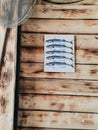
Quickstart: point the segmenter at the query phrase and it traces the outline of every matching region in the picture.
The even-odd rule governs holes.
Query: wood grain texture
[[[67,33],[72,34],[86,34],[84,33],[89,34],[97,34],[98,32],[98,30],[96,29],[98,26],[98,21],[96,20],[53,20],[33,19],[34,20],[30,19],[22,26],[22,31],[28,32],[32,32],[47,33],[58,33],[58,34],[60,33],[65,34],[63,33],[69,34]]]
[[[21,50],[21,62],[26,62],[28,63],[31,62],[29,63],[34,62],[44,62],[44,48],[36,47],[38,48],[32,47],[23,47]],[[98,49],[97,48],[95,49],[90,49],[89,50],[87,49],[78,50],[78,48],[75,53],[76,54],[76,58],[75,61],[76,59],[76,63],[80,63],[85,64],[83,63],[88,64],[98,64],[98,61],[95,59],[98,59]]]
[[[55,130],[51,128],[38,128],[30,127],[32,128],[23,127],[19,127],[18,130]],[[66,129],[66,127],[64,130],[77,130],[75,129]],[[63,129],[54,129],[57,130],[61,130]],[[80,129],[79,128],[79,130],[80,130]]]
[[[25,79],[21,79],[20,82],[19,93],[23,93],[26,94],[24,93],[40,94],[47,94],[62,95],[83,95],[94,96],[98,96],[98,81],[94,81],[80,80],[74,80],[70,79],[72,80],[62,79],[42,79],[32,78],[32,80]]]
[[[56,78],[63,79],[61,78],[68,79],[88,79],[93,80],[91,79],[96,80],[98,80],[98,65],[77,65],[76,63],[76,72],[74,73],[52,73],[44,72],[44,67],[43,63],[21,63],[20,74],[21,77],[26,77],[30,78],[29,77],[33,78],[35,77],[39,78],[37,77],[42,78]]]
[[[94,97],[82,96],[64,96],[48,95],[44,95],[28,94],[24,94],[26,95],[20,94],[19,97],[19,108],[21,109],[36,110],[40,110],[57,111],[63,111],[80,112],[87,112],[92,113],[90,112],[97,113],[98,113],[98,97]]]
[[[98,59],[98,48],[97,50],[98,44],[97,45],[98,41],[98,35],[77,35],[75,36],[76,44],[76,48],[75,46],[76,52],[76,63],[89,64],[98,64],[98,61],[95,59]],[[22,36],[22,46],[23,46],[21,50],[21,61],[24,62],[43,62],[44,60],[44,34],[27,34],[23,33]]]
[[[76,49],[97,49],[98,47],[98,35],[81,35],[77,34],[79,35],[75,35],[75,39],[76,41],[75,45]],[[22,33],[22,39],[21,37],[22,42],[21,43],[22,47],[36,47],[34,48],[39,47],[44,47],[44,35],[46,34],[35,33],[31,34],[33,33]]]
[[[47,19],[51,18],[54,19],[54,18],[58,19],[56,18],[63,19],[98,19],[98,6],[96,5],[97,6],[93,5],[73,5],[75,6],[71,5],[37,5],[33,8],[32,13],[32,14],[30,18],[46,18],[44,19],[49,18]]]
[[[17,37],[17,29],[16,27],[12,29],[10,29],[10,30],[7,41],[6,50],[4,60],[2,66],[2,68],[0,78],[0,130],[13,130],[14,112],[14,101],[15,87],[16,71],[16,49],[17,43],[16,45]]]
[[[51,112],[35,111],[19,111],[19,121],[18,125],[20,126],[29,127],[27,126],[32,127],[46,127],[50,128],[48,127],[55,128],[68,128],[73,129],[71,128],[76,129],[98,129],[98,114],[94,114],[82,113],[77,113],[61,112]]]

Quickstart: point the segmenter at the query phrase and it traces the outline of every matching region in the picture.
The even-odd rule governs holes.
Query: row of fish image
[[[46,65],[55,67],[60,66],[67,66],[65,65],[73,67],[73,57],[66,57],[64,54],[63,56],[59,55],[48,55],[50,56],[46,56],[46,61],[47,59]]]
[[[68,60],[73,61],[73,52],[69,52],[62,50],[49,50],[51,51],[46,51],[46,59],[49,60],[57,60],[55,61],[59,60],[63,61]]]
[[[63,39],[60,39],[54,38],[53,39],[49,39],[45,41],[48,43],[70,43],[68,44],[73,45],[73,43],[74,42]]]
[[[46,51],[47,49],[46,54],[46,58],[48,62],[45,64],[48,66],[54,66],[52,67],[61,66],[67,66],[65,65],[73,67],[73,57],[71,57],[73,56],[69,57],[69,54],[72,55],[73,55],[73,44],[72,40],[71,42],[64,39],[50,39],[45,41],[47,42],[45,43],[49,43],[47,44],[46,45]],[[71,44],[70,46],[69,46],[65,44],[67,42]],[[66,63],[66,59],[68,62],[69,63]],[[68,56],[66,55],[67,53],[68,55]],[[64,55],[61,55],[62,54]]]
[[[59,53],[59,54],[63,53],[72,54],[73,56],[73,42],[72,41],[68,41],[64,39],[58,39],[54,38],[56,39],[50,39],[46,40],[46,48],[49,50],[45,53],[50,54],[54,54]],[[68,46],[70,45],[65,43],[70,43],[71,45],[72,46]],[[60,51],[57,50],[60,49]],[[48,43],[48,44],[47,45],[47,43]]]
[[[47,42],[45,43],[49,43],[45,46],[50,49],[53,48],[62,48],[60,49],[64,48],[67,48],[73,50],[73,42],[72,41],[68,41],[64,39],[50,39],[45,41]]]
[[[64,62],[50,62],[46,63],[47,66],[51,66],[56,67],[61,66],[59,67],[63,66],[61,67],[69,66],[73,68],[74,68],[73,64],[71,64]]]
[[[51,56],[47,56],[46,59],[50,61],[59,61],[57,60],[62,61],[68,61],[69,63],[73,62],[73,58],[71,56],[71,58],[64,56],[57,55],[53,55]]]
[[[67,55],[68,54],[73,55],[73,51],[66,51],[65,49],[63,50],[59,49],[61,50],[52,49],[54,50],[50,50],[46,51],[46,54],[49,55],[62,55],[66,54]]]

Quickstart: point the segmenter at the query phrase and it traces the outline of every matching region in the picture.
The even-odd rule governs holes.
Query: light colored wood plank
[[[76,43],[75,42],[76,49],[97,49],[98,47],[98,35],[75,35]],[[22,33],[22,44],[21,42],[22,46],[29,47],[44,47],[44,35],[46,34],[41,34],[35,33],[31,34],[33,33]]]
[[[63,129],[58,129],[46,128],[35,128],[33,127],[29,128],[25,128],[21,127],[23,128],[18,128],[18,130],[61,130]],[[63,130],[76,130],[74,129],[66,129],[66,128]],[[80,129],[79,128],[79,130],[80,130]]]
[[[17,29],[16,27],[12,29],[11,29],[9,33],[9,37],[7,41],[7,43],[5,55],[4,60],[4,64],[2,64],[2,68],[0,78],[0,130],[13,130],[14,112],[14,104],[15,88],[16,71],[16,53],[17,43],[16,45],[17,37]]]
[[[48,18],[56,19],[54,18],[58,19],[56,18],[61,19],[98,19],[98,6],[96,5],[97,6],[93,5],[74,5],[70,4],[72,5],[37,5],[33,8],[31,18],[47,18],[50,19]]]
[[[80,112],[89,112],[89,113],[91,112],[98,113],[98,97],[81,96],[63,96],[47,95],[40,95],[28,94],[22,95],[24,94],[20,94],[19,97],[19,108],[21,109],[38,110],[46,110],[59,111],[63,111]]]
[[[34,34],[30,33],[22,33],[21,36],[22,34],[21,39],[21,45],[27,47],[43,47],[44,43],[43,45],[44,41],[44,34],[32,33]]]
[[[76,113],[60,112],[51,112],[35,111],[19,111],[19,121],[18,125],[20,126],[29,127],[27,126],[32,127],[39,127],[56,128],[62,128],[83,129],[98,129],[98,114],[94,114],[82,113]]]
[[[80,34],[97,34],[98,32],[98,28],[97,30],[98,24],[98,20],[46,20],[40,19],[42,20],[36,19],[29,19],[22,27],[22,31],[32,32],[47,33],[62,33],[77,34],[77,33]]]
[[[43,49],[44,45],[44,34],[22,34],[22,45],[23,47],[21,51],[21,61],[24,62],[43,62],[44,58],[44,47]],[[98,35],[76,35],[76,63],[95,64],[97,64],[98,62],[96,59],[98,59],[98,54],[97,56],[98,52],[97,48],[98,46]]]
[[[93,81],[81,80],[77,80],[57,79],[59,80],[55,79],[39,79],[35,78],[37,79],[28,80],[24,79],[26,80],[21,79],[20,82],[19,93],[32,93],[37,94],[35,93],[44,94],[50,94],[65,95],[85,95],[94,96],[98,96],[98,81]]]
[[[44,62],[44,48],[39,48],[41,47],[36,48],[32,47],[25,47],[21,49],[21,62]],[[98,59],[98,49],[97,48],[95,49],[88,49],[90,50],[86,49],[78,50],[77,48],[76,53],[76,63],[89,64],[98,64],[98,60],[95,59]]]
[[[64,78],[69,79],[87,79],[94,80],[98,80],[98,65],[76,65],[76,72],[74,73],[50,73],[52,72],[48,73],[44,72],[44,67],[43,63],[21,63],[20,74],[21,77],[28,77],[28,78],[30,77],[35,78],[33,77],[46,78],[57,78],[62,79],[62,78],[66,79]]]

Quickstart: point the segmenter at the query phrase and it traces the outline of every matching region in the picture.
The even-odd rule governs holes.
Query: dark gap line
[[[43,17],[42,18],[36,17],[31,17],[28,19],[33,21],[34,20],[40,21],[38,20],[43,21],[41,20],[47,21],[45,20],[54,21],[54,20],[65,21],[69,20],[76,21],[77,20],[78,21],[85,20],[86,21],[90,20],[94,20],[98,21],[98,19],[96,18],[58,18],[60,17],[56,18],[53,18],[49,17],[51,18]],[[60,9],[60,11],[63,10],[64,9]],[[53,10],[54,12],[54,9],[50,9]],[[25,25],[26,24],[22,25],[25,26]],[[70,10],[71,10],[71,9],[70,8]],[[77,8],[77,10],[78,10],[78,9]],[[56,11],[56,10],[55,9],[55,11]],[[62,11],[62,12],[63,12],[64,11]]]
[[[72,34],[75,35],[73,34],[80,35],[98,35],[98,33],[57,33],[53,32],[55,33],[52,32],[51,34],[70,34],[70,35]],[[50,34],[49,32],[36,32],[26,31],[22,31],[22,34],[29,34],[30,33],[31,34],[32,32],[32,36],[34,34],[44,34],[49,33]]]
[[[21,37],[21,26],[18,27],[17,36],[17,57],[16,61],[17,59],[16,66],[16,77],[15,90],[14,104],[14,127],[13,125],[14,130],[17,130],[18,116],[18,109],[19,105],[18,107],[19,103],[19,96],[18,98],[19,90],[19,84],[20,78],[19,74],[20,64],[20,51]]]
[[[86,95],[79,94],[81,95],[71,94],[53,94],[55,96],[75,96],[80,97],[78,96],[83,97],[97,97],[98,99],[98,96],[91,95],[87,94],[89,95],[84,94]],[[28,94],[37,95],[41,94],[44,95],[44,94],[47,95],[45,94],[50,95],[52,96],[52,94],[43,93],[19,93],[19,95],[24,95],[25,94],[30,95]]]
[[[23,94],[19,93],[18,95],[22,96],[20,95],[24,96],[28,96],[29,95],[30,96],[31,95],[44,96],[51,96],[49,97],[53,96],[64,97],[72,96],[70,97],[87,97],[98,98],[98,96],[94,96],[86,95],[76,95],[70,94],[72,95],[66,94],[60,94],[62,95],[58,94],[50,94],[46,93],[48,94],[40,93],[36,93],[38,94],[32,93],[21,93]]]
[[[30,129],[35,130],[33,129],[37,129],[41,130],[39,129],[45,130],[43,129],[47,130],[45,129],[49,130],[47,129],[51,130],[49,129],[56,130],[85,130],[83,129],[79,129],[75,128],[77,129],[71,128],[73,129],[69,128],[58,128],[46,127],[32,127],[28,126],[26,127],[22,126],[18,126],[19,129],[28,129],[29,130]],[[93,130],[91,129],[84,129],[87,130]]]
[[[72,78],[74,79],[70,78],[53,78],[41,77],[43,78],[39,77],[34,77],[36,78],[32,77],[24,77],[20,76],[20,79],[29,80],[33,80],[31,79],[37,80],[35,79],[40,79],[47,80],[45,79],[50,80],[76,80],[80,81],[78,80],[85,81],[98,81],[98,80],[92,79],[78,79],[74,78],[76,79]]]
[[[35,33],[38,34],[61,34],[61,35],[65,34],[68,35],[66,34],[73,35],[98,35],[98,33],[76,33],[72,32],[74,33],[70,32],[72,33],[65,32],[61,33],[63,32],[55,33],[57,32],[42,32],[30,31],[22,31],[22,33],[26,33],[29,34],[27,33],[32,34],[30,33],[35,34]]]
[[[18,111],[28,111],[35,112],[33,111],[44,112],[52,112],[65,113],[76,113],[89,114],[98,114],[98,112],[86,112],[74,111],[65,111],[61,110],[63,111],[59,110],[46,110],[42,109],[44,110],[34,109],[20,109],[19,107]]]

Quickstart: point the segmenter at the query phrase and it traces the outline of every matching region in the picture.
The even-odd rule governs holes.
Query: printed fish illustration
[[[67,40],[63,39],[50,39],[48,40],[45,41],[49,43],[52,42],[65,42]]]
[[[65,66],[65,65],[69,66],[74,67],[73,64],[69,64],[64,62],[50,62],[45,64],[48,66],[55,66],[53,67],[60,66]]]
[[[49,43],[53,42],[51,43],[56,42],[67,42],[73,44],[73,43],[74,42],[63,39],[50,39],[45,41],[48,43]]]
[[[73,61],[73,58],[71,58],[64,56],[56,56],[55,55],[51,56],[45,57],[50,60],[52,59],[53,60],[66,59]]]
[[[59,44],[53,44],[45,46],[48,48],[64,48],[65,47],[70,49],[73,50],[73,47],[69,47],[65,45]]]
[[[55,50],[51,50],[53,51],[47,51],[46,54],[59,54],[64,53],[73,55],[73,52],[63,51]]]

